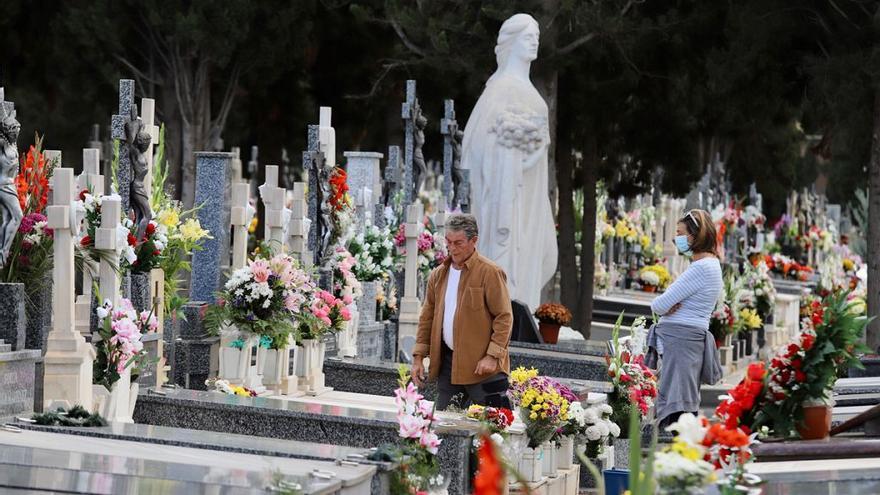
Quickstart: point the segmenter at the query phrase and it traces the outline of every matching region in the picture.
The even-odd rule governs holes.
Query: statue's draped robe
[[[478,248],[482,254],[503,268],[507,275],[511,297],[527,304],[533,309],[540,303],[541,290],[555,273],[557,261],[557,245],[555,223],[552,213],[548,189],[548,148],[549,144],[548,107],[530,81],[498,74],[488,82],[469,119],[464,133],[462,167],[471,170],[472,196],[472,211],[477,219],[480,233]]]

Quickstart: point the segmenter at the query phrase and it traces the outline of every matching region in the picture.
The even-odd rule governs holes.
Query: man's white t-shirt
[[[449,270],[445,295],[444,313],[442,333],[443,341],[450,349],[454,349],[453,344],[453,326],[454,316],[457,309],[457,303],[458,287],[461,275],[461,271],[450,266]]]

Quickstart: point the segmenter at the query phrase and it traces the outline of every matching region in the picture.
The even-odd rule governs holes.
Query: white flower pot
[[[555,442],[546,442],[542,444],[543,453],[542,464],[542,472],[543,476],[556,476],[557,469],[556,468],[556,459],[557,451]]]
[[[346,328],[336,334],[338,354],[343,357],[356,357],[357,353],[357,340],[359,320],[359,315],[356,302],[347,306],[351,315],[351,319],[346,324]]]
[[[263,379],[263,384],[269,389],[280,395],[292,395],[296,393],[298,389],[298,380],[296,375],[290,375],[290,366],[291,358],[294,362],[294,370],[296,369],[298,358],[297,348],[290,336],[287,347],[280,349],[269,349],[265,350],[265,361]]]
[[[326,389],[324,383],[323,364],[326,346],[324,342],[314,339],[303,340],[297,351],[299,354],[297,362],[297,373],[300,389],[312,393],[318,393]]]
[[[518,466],[518,470],[521,476],[528,482],[538,482],[542,477],[542,447],[540,446],[536,448],[526,448],[519,458]]]
[[[131,384],[131,368],[126,368],[119,378],[111,387],[109,391],[102,385],[93,385],[93,396],[94,410],[110,422],[133,423],[133,412],[136,404],[139,387],[137,383]]]
[[[252,350],[255,338],[246,338],[244,346],[240,349],[235,347],[231,347],[232,342],[237,341],[240,335],[238,331],[233,328],[221,329],[220,352],[220,362],[218,376],[219,379],[227,380],[230,384],[239,385],[243,383],[247,374],[250,363]]]
[[[574,439],[569,436],[559,438],[558,443],[558,447],[556,455],[557,470],[564,469],[562,470],[570,469],[573,463],[574,449]]]

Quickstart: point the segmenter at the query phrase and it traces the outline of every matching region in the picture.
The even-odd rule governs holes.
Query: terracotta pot
[[[804,420],[803,424],[798,426],[798,432],[803,440],[811,440],[824,439],[828,437],[830,432],[832,415],[832,407],[823,403],[804,403]]]
[[[653,285],[643,285],[643,291],[646,292],[651,293],[655,293],[657,289],[657,287]]]
[[[550,323],[540,322],[539,326],[540,332],[545,343],[550,344],[556,344],[558,340],[558,336],[560,329],[561,325],[557,324]]]

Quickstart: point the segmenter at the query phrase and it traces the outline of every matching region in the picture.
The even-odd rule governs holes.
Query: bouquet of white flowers
[[[392,236],[388,228],[381,229],[371,224],[367,224],[363,232],[354,237],[349,243],[348,251],[354,256],[356,263],[353,268],[354,273],[358,280],[366,282],[380,280],[386,278],[397,261],[397,256]]]

